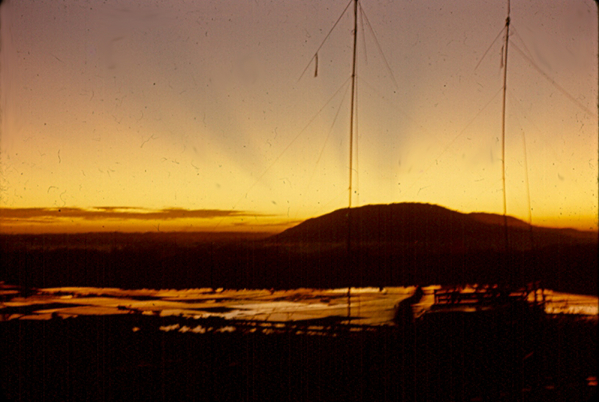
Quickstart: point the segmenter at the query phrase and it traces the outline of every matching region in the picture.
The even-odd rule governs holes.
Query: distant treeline
[[[117,243],[112,247],[65,247],[19,247],[11,242],[11,236],[2,236],[0,281],[25,287],[85,286],[131,288],[193,288],[197,287],[230,288],[294,288],[303,287],[332,288],[350,286],[389,286],[479,283],[501,283],[522,285],[539,279],[544,287],[559,291],[587,294],[597,294],[597,244],[555,246],[529,251],[520,251],[507,254],[495,251],[424,253],[412,247],[358,247],[349,254],[342,243],[327,247],[303,248],[292,245],[252,240],[222,241],[172,242],[153,242]]]

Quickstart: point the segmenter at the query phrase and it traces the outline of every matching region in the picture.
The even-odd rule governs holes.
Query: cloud
[[[253,216],[262,215],[251,212],[243,211],[212,209],[197,209],[169,208],[157,210],[152,210],[144,208],[130,207],[115,207],[105,206],[103,207],[94,207],[89,209],[75,208],[0,208],[0,222],[42,223],[52,223],[57,220],[64,219],[81,219],[90,221],[103,220],[153,220],[196,219],[208,219],[215,218]]]

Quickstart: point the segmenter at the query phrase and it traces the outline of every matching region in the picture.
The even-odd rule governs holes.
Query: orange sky
[[[311,59],[348,2],[342,1],[204,1],[193,4],[175,0],[170,2],[108,1],[101,3],[8,0],[0,7],[1,29],[0,78],[1,121],[0,232],[203,230],[276,230],[347,205],[348,171],[349,80],[351,72],[352,13],[345,15],[319,51],[318,76]],[[506,10],[502,1],[471,1],[387,2],[363,0],[358,43],[358,114],[353,205],[400,202],[428,202],[463,212],[503,212],[501,178],[502,33]],[[597,15],[595,1],[512,1],[506,125],[507,213],[528,221],[528,191],[533,224],[597,230]]]

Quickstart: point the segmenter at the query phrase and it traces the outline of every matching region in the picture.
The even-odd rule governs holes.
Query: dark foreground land
[[[0,280],[26,288],[31,287],[84,286],[133,288],[180,288],[201,287],[290,289],[299,287],[322,288],[448,284],[480,283],[519,286],[539,280],[545,288],[571,293],[597,295],[598,233],[536,227],[513,218],[490,214],[464,214],[431,204],[401,203],[386,205],[369,205],[351,209],[351,218],[346,208],[306,221],[277,235],[240,233],[99,233],[63,235],[0,235],[0,249],[3,259]],[[349,233],[352,247],[346,247]]]
[[[129,289],[148,288],[160,289],[173,288],[221,287],[230,289],[257,288],[291,289],[300,287],[323,288],[378,286],[407,286],[418,284],[510,283],[520,285],[540,280],[545,288],[571,293],[595,295],[597,291],[598,250],[596,241],[547,245],[505,253],[490,249],[463,249],[452,244],[436,247],[438,243],[404,242],[400,241],[356,242],[349,256],[344,242],[305,242],[293,243],[256,238],[228,238],[222,235],[198,234],[138,234],[106,233],[70,235],[0,235],[0,250],[2,258],[0,281],[28,288],[71,286],[114,287]]]
[[[518,322],[460,314],[444,315],[429,315],[413,324],[357,332],[339,328],[315,335],[297,334],[297,329],[266,334],[259,329],[252,333],[239,326],[235,332],[215,332],[217,328],[227,327],[231,322],[191,320],[136,315],[70,318],[45,321],[10,321],[1,323],[3,342],[0,364],[2,396],[10,401],[187,401],[454,401],[588,401],[593,397],[592,376],[596,380],[597,322],[567,317]],[[159,331],[159,327],[176,323],[194,328],[198,325],[213,329],[204,334]]]
[[[233,332],[226,332],[236,323],[133,314],[33,321],[15,320],[0,322],[0,383],[5,399],[13,401],[188,401],[415,401],[590,401],[597,386],[597,318],[586,320],[572,316],[521,315],[510,311],[501,314],[431,313],[418,320],[402,319],[399,325],[368,330],[336,325],[311,335],[294,330],[253,328],[238,324]],[[597,294],[597,234],[529,227],[518,221],[510,222],[509,248],[504,248],[504,230],[490,214],[461,214],[436,206],[413,204],[388,205],[357,208],[350,222],[343,209],[308,221],[276,236],[178,233],[46,235],[0,235],[0,281],[17,286],[24,295],[36,288],[68,286],[86,287],[149,288],[321,288],[447,284],[507,284],[515,287],[539,280],[544,288],[578,294]],[[201,324],[206,333],[179,332],[180,327],[196,328]],[[349,228],[354,237],[350,253],[345,246]],[[180,326],[167,333],[159,328],[176,324]]]

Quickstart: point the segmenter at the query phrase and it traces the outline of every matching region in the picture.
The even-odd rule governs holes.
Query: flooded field
[[[414,287],[362,288],[351,288],[348,296],[348,288],[278,290],[254,289],[236,290],[216,289],[156,290],[146,289],[128,290],[113,288],[69,287],[38,289],[25,292],[5,284],[0,293],[4,300],[0,308],[1,320],[45,320],[53,318],[68,318],[81,316],[140,314],[164,317],[169,316],[198,319],[209,318],[219,318],[238,321],[293,322],[338,318],[339,324],[348,323],[365,326],[392,325],[396,305],[414,293]],[[545,310],[547,314],[574,314],[592,318],[598,315],[598,298],[593,296],[569,294],[545,289],[543,293],[546,301]],[[416,314],[421,315],[428,311],[433,303],[433,293],[439,286],[423,287],[424,296],[415,306]],[[466,286],[463,292],[474,291],[474,287]]]
[[[21,401],[194,400],[401,401],[485,401],[590,401],[597,389],[596,351],[597,319],[597,297],[568,294],[545,290],[546,312],[542,320],[525,321],[473,314],[464,309],[447,314],[430,314],[435,286],[424,288],[424,296],[414,308],[414,322],[394,323],[395,306],[413,294],[415,287],[373,288],[352,288],[349,309],[346,289],[300,289],[283,291],[207,289],[167,290],[68,287],[24,290],[4,284],[2,288],[1,326],[6,346],[0,362],[3,374],[1,389],[5,400]],[[468,285],[462,291],[474,291]]]

